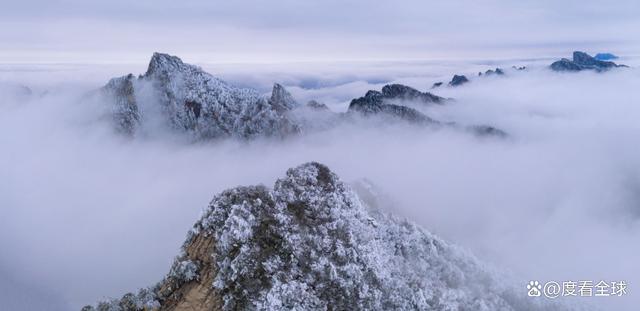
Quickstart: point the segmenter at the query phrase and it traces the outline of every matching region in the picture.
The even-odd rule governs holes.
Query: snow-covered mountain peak
[[[236,87],[215,77],[196,66],[185,63],[178,57],[160,53],[153,53],[147,72],[136,80],[130,75],[120,78],[113,79],[101,90],[113,107],[117,129],[134,136],[149,118],[153,117],[152,112],[163,119],[161,123],[178,132],[183,132],[197,140],[232,137],[249,138],[260,136],[273,136],[282,137],[299,131],[299,126],[285,114],[295,106],[295,102],[289,93],[280,86],[274,92],[275,103],[270,103],[268,99],[253,89]],[[146,101],[147,105],[141,105],[142,101]]]
[[[150,60],[148,68],[145,74],[147,76],[153,75],[155,73],[165,71],[178,71],[183,70],[187,66],[191,66],[182,62],[182,60],[178,57],[163,53],[155,52]]]
[[[229,189],[215,196],[201,218],[190,231],[179,255],[165,278],[155,286],[98,305],[98,310],[185,310],[195,305],[204,310],[564,310],[562,306],[537,303],[507,284],[471,255],[407,221],[396,218],[370,206],[353,190],[325,165],[311,162],[290,169],[277,181],[272,189],[262,186],[248,186]],[[375,194],[369,194],[369,200],[375,200]],[[96,310],[89,306],[82,310]]]

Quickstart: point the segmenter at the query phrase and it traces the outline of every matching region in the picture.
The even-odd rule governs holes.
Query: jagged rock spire
[[[290,110],[295,108],[299,106],[299,105],[290,93],[280,84],[274,83],[272,94],[269,100],[269,103],[274,106],[277,110],[282,111]]]

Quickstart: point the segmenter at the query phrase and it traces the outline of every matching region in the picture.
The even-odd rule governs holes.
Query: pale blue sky
[[[264,1],[250,0],[228,1],[175,1],[161,0],[123,1],[38,0],[12,1],[4,0],[0,13],[0,62],[139,62],[147,59],[153,51],[164,51],[204,62],[382,59],[419,59],[485,57],[531,57],[562,54],[574,49],[612,50],[621,53],[637,54],[640,44],[640,2],[634,0],[612,1],[529,1],[479,0],[437,1],[402,0],[392,1],[302,1],[284,0]]]

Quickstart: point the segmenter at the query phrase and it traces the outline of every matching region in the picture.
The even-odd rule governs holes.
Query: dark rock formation
[[[555,71],[570,71],[593,70],[599,72],[605,71],[613,68],[620,67],[625,67],[627,66],[617,64],[613,62],[608,61],[604,61],[598,60],[583,52],[575,51],[573,54],[573,60],[571,60],[564,58],[551,64],[550,68]]]
[[[427,92],[421,92],[411,87],[399,84],[390,84],[383,87],[381,92],[370,90],[363,97],[352,100],[349,107],[349,112],[355,112],[365,116],[379,115],[377,116],[386,116],[406,121],[411,123],[424,124],[438,124],[438,122],[432,119],[415,109],[401,104],[407,102],[425,104],[443,104],[447,99],[437,96]]]
[[[470,82],[469,81],[466,76],[462,75],[454,75],[452,79],[448,84],[450,86],[459,86],[468,82]]]
[[[431,88],[434,89],[432,88],[437,88],[441,86],[442,86],[443,82],[435,82],[432,86]]]
[[[371,116],[375,115],[380,116],[385,116],[413,123],[422,124],[437,124],[438,122],[428,117],[422,113],[412,108],[400,105],[385,103],[386,96],[380,92],[370,90],[362,97],[352,100],[349,106],[349,112],[354,112],[364,116]]]
[[[484,74],[485,76],[498,75],[504,75],[504,71],[500,68],[496,68],[495,70],[490,69],[485,72]],[[480,72],[479,71],[479,76],[480,76],[484,75]]]
[[[408,101],[426,103],[435,103],[439,104],[443,103],[447,99],[435,95],[428,92],[421,92],[411,87],[400,84],[391,84],[389,85],[385,85],[382,89],[382,98],[385,100],[393,100]]]
[[[526,66],[514,66],[516,65],[512,66],[512,68],[516,70],[521,71],[526,69]]]
[[[376,193],[366,193],[364,200],[324,165],[316,163],[307,163],[287,171],[286,176],[276,181],[272,190],[264,186],[239,187],[225,191],[215,196],[201,218],[190,231],[167,276],[155,286],[125,295],[121,298],[99,303],[97,307],[87,306],[83,310],[118,311],[255,310],[543,310],[561,310],[558,305],[528,299],[521,288],[513,288],[497,277],[475,258],[408,221],[395,218],[365,202],[376,201]]]
[[[308,107],[308,108],[319,111],[330,111],[330,109],[325,104],[317,102],[318,101],[312,100],[305,105]]]

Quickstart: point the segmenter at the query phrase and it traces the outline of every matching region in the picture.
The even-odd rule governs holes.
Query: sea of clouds
[[[496,126],[510,134],[506,139],[480,138],[461,131],[424,129],[408,126],[343,126],[282,141],[258,140],[250,142],[224,141],[196,144],[158,133],[148,133],[132,140],[115,135],[106,116],[110,108],[99,103],[83,101],[84,94],[105,84],[110,77],[144,72],[145,65],[0,65],[0,276],[0,298],[11,310],[68,310],[155,283],[165,274],[188,230],[215,194],[233,186],[263,183],[269,186],[290,167],[309,161],[325,163],[347,182],[366,178],[381,188],[394,203],[388,211],[409,218],[449,241],[471,250],[477,257],[512,274],[524,290],[528,280],[551,281],[587,280],[626,281],[630,287],[628,296],[563,299],[609,310],[629,309],[640,301],[633,289],[640,281],[637,265],[640,253],[635,246],[640,238],[640,92],[640,71],[633,67],[599,74],[592,72],[561,74],[547,70],[550,59],[496,61],[256,64],[201,64],[204,69],[237,85],[253,87],[268,95],[273,82],[283,83],[301,103],[315,98],[335,111],[346,111],[350,100],[393,81],[427,91],[433,82],[449,80],[454,73],[468,74],[472,82],[459,88],[444,87],[432,90],[435,94],[456,99],[445,105],[420,109],[437,120]],[[501,66],[506,69],[506,76],[476,77],[477,72]],[[30,95],[19,92],[19,84],[33,89]],[[511,65],[528,65],[525,71],[510,70]],[[622,61],[637,66],[638,59],[628,58]]]

